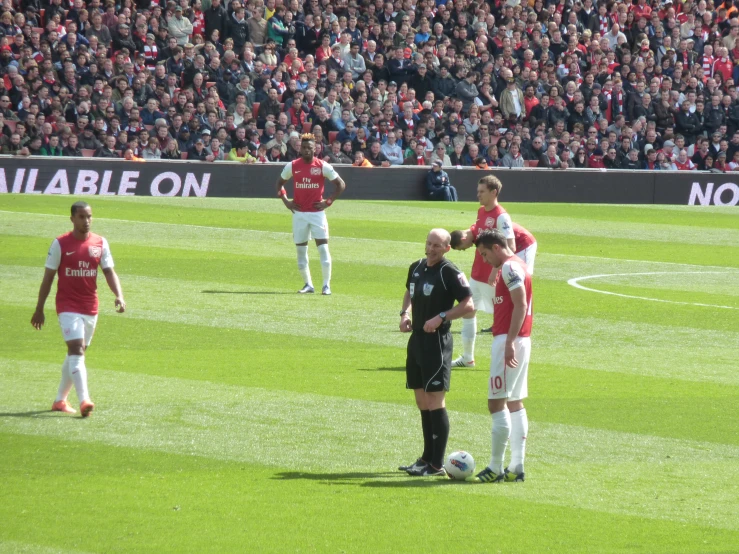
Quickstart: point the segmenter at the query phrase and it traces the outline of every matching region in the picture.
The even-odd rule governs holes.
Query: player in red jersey
[[[124,312],[126,306],[118,277],[113,268],[114,264],[107,241],[102,237],[90,232],[92,213],[90,206],[84,202],[75,202],[71,209],[72,231],[58,237],[52,242],[45,265],[45,272],[40,289],[36,309],[31,320],[32,326],[40,331],[45,322],[44,306],[57,272],[59,276],[56,298],[56,309],[60,325],[67,348],[67,355],[62,366],[62,375],[56,399],[52,407],[52,411],[76,413],[66,400],[73,383],[80,403],[81,416],[87,418],[94,408],[88,392],[85,353],[92,339],[97,320],[98,308],[97,281],[98,266],[102,269],[109,287],[115,295],[115,307],[118,312]]]
[[[495,280],[493,340],[491,352],[490,378],[488,386],[488,407],[493,419],[492,436],[492,455],[490,464],[473,479],[478,482],[523,481],[525,449],[528,427],[527,415],[522,400],[528,396],[527,377],[531,346],[530,337],[532,326],[532,280],[524,262],[513,253],[504,234],[498,229],[482,231],[475,240],[475,246],[485,262],[494,268],[499,268]],[[505,451],[509,438],[511,442],[511,461],[507,468],[503,468]]]
[[[277,193],[285,205],[293,214],[293,236],[297,251],[297,265],[305,284],[298,292],[302,294],[314,292],[309,266],[308,251],[308,241],[314,237],[319,253],[323,276],[322,294],[330,296],[331,258],[328,247],[329,232],[325,210],[342,194],[346,187],[343,180],[329,163],[314,157],[315,149],[315,140],[313,134],[305,134],[301,136],[300,158],[286,164],[276,184]],[[334,194],[327,199],[323,198],[325,179],[329,180],[335,187]],[[292,177],[294,185],[294,200],[288,198],[284,186]]]
[[[509,241],[510,248],[515,251],[515,244],[512,221],[506,211],[498,202],[498,197],[502,188],[502,184],[498,178],[492,175],[487,175],[478,181],[477,196],[481,206],[478,211],[476,223],[470,227],[469,231],[462,231],[460,241],[460,230],[452,233],[452,248],[459,250],[464,250],[472,246],[475,238],[485,229],[500,229]],[[470,277],[470,285],[473,295],[473,301],[476,311],[462,319],[462,332],[463,354],[452,362],[452,367],[475,367],[474,352],[477,329],[476,312],[480,310],[492,315],[493,311],[493,289],[489,282],[492,269],[482,259],[476,251]]]

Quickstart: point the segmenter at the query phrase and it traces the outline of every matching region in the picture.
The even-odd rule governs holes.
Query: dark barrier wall
[[[26,158],[0,157],[0,193],[45,194],[225,197],[275,197],[274,185],[284,164],[254,165],[165,161],[130,162],[122,160],[101,160],[86,158]],[[739,205],[739,175],[689,172],[629,172],[586,170],[555,171],[542,169],[494,170],[504,184],[506,202],[546,202],[701,205],[735,206]],[[424,167],[364,168],[337,166],[338,171],[348,184],[344,198],[378,200],[423,200],[425,177],[430,169]],[[477,169],[445,169],[461,200],[476,201],[476,182],[487,173]]]

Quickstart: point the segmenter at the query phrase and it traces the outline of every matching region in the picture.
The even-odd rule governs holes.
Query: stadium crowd
[[[313,132],[318,156],[330,162],[365,166],[430,165],[438,159],[442,166],[582,168],[727,171],[739,169],[739,0],[715,4],[710,0],[635,0],[631,1],[513,0],[283,0],[178,0],[4,0],[0,6],[0,152],[12,155],[123,157],[129,160],[183,159],[204,161],[281,162],[298,158],[301,132]]]

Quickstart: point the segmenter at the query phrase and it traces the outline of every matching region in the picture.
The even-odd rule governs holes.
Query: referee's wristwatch
[[[402,310],[399,314],[401,317],[408,314],[408,311],[406,310]]]
[[[443,324],[447,322],[446,316],[447,316],[446,312],[441,312],[438,314],[441,319],[442,323]]]

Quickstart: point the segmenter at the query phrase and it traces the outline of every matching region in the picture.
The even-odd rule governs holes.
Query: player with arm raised
[[[331,261],[328,245],[329,231],[325,210],[342,194],[346,187],[345,183],[332,166],[328,163],[315,157],[315,140],[312,134],[305,134],[301,136],[300,158],[286,164],[276,184],[277,195],[293,214],[293,236],[297,251],[297,264],[305,286],[297,292],[302,294],[314,292],[309,266],[308,243],[312,236],[315,240],[319,253],[323,276],[322,295],[330,295]],[[333,195],[323,200],[325,178],[329,180],[335,187]],[[292,177],[294,185],[294,198],[290,201],[284,186]]]
[[[492,417],[492,454],[490,464],[476,476],[469,479],[484,483],[524,480],[524,467],[525,447],[528,431],[528,418],[522,401],[528,396],[527,379],[531,348],[532,310],[532,280],[525,263],[513,253],[504,234],[498,229],[482,231],[475,240],[475,247],[485,262],[494,268],[501,268],[496,271],[495,285],[493,337],[488,388],[488,407]],[[505,451],[509,438],[511,442],[511,462],[504,471],[503,464]]]
[[[70,218],[73,224],[73,231],[57,237],[52,243],[45,266],[45,272],[40,289],[37,306],[30,323],[40,331],[45,322],[44,306],[57,272],[59,276],[56,298],[56,309],[60,325],[67,348],[67,355],[62,366],[62,375],[56,399],[52,407],[52,411],[76,413],[66,400],[73,384],[80,403],[81,417],[87,417],[95,409],[88,392],[85,359],[86,350],[90,343],[96,326],[98,310],[97,277],[98,267],[102,268],[108,285],[115,296],[116,311],[123,313],[126,307],[119,279],[114,270],[113,259],[106,239],[91,232],[92,210],[86,202],[77,202],[72,205]]]
[[[537,243],[536,239],[530,231],[515,222],[512,222],[516,250],[515,254],[525,262],[529,273],[533,276],[535,259],[537,249]],[[451,248],[457,250],[465,250],[474,245],[474,238],[473,233],[469,230],[459,230],[451,232]],[[492,278],[497,274],[494,270],[491,274]],[[491,331],[491,329],[483,330],[484,331]]]
[[[492,315],[493,311],[492,299],[493,295],[493,288],[489,283],[492,268],[483,261],[476,251],[473,263],[470,281],[475,311],[463,318],[461,332],[463,347],[463,354],[452,362],[452,367],[475,367],[474,351],[477,328],[476,311],[481,310]],[[477,195],[480,205],[475,224],[470,227],[466,241],[461,249],[471,246],[473,241],[483,230],[496,228],[502,231],[509,242],[509,247],[515,252],[515,244],[511,218],[498,202],[498,197],[502,188],[502,184],[498,178],[492,175],[488,175],[478,180]]]

